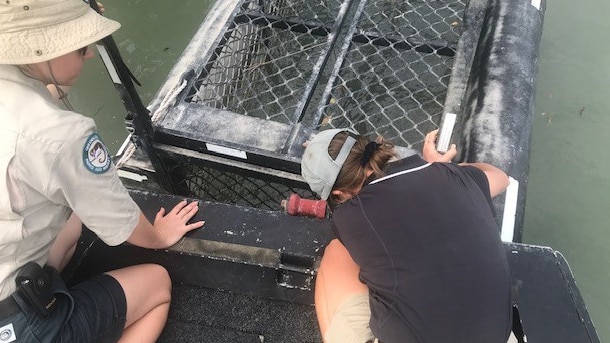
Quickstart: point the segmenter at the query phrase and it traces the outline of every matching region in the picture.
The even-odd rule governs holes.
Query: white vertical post
[[[503,218],[502,217],[501,237],[502,241],[507,242],[512,242],[514,238],[514,233],[515,217],[517,205],[518,195],[519,181],[509,176],[509,185],[506,190],[504,205]]]

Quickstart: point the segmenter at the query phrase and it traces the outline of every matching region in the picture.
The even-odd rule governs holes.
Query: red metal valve
[[[286,199],[282,201],[282,205],[286,211],[290,215],[301,216],[305,216],[323,219],[326,217],[326,210],[327,204],[325,200],[315,200],[305,199],[301,198],[298,194],[291,194],[287,200]]]

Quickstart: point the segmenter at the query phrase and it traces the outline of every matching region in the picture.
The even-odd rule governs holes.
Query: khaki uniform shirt
[[[121,182],[106,148],[97,134],[93,120],[76,113],[60,109],[42,83],[27,77],[16,66],[0,65],[0,299],[4,299],[16,289],[14,280],[19,268],[29,261],[35,261],[41,265],[46,263],[49,249],[58,233],[63,227],[72,211],[78,215],[85,225],[109,245],[118,245],[128,238],[138,223],[140,211]]]

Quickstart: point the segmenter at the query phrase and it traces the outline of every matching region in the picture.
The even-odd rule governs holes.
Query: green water
[[[606,150],[606,139],[610,137],[610,70],[608,41],[610,4],[608,0],[571,1],[566,0],[549,0],[547,4],[539,68],[537,97],[531,153],[529,185],[523,242],[554,247],[566,257],[571,267],[602,342],[610,339],[610,300],[608,289],[610,282],[610,230],[610,221],[606,215],[610,212],[610,159]],[[139,92],[145,104],[149,102],[212,4],[214,0],[194,1],[125,0],[104,1],[107,16],[118,20],[124,25],[114,36],[128,65],[143,84]],[[124,109],[101,63],[96,59],[89,63],[80,82],[72,91],[70,99],[78,110],[94,117],[97,121],[99,130],[112,151],[116,151],[126,136],[123,123]]]
[[[145,105],[149,103],[162,83],[210,8],[215,0],[148,1],[134,0],[122,1],[108,0],[102,2],[106,9],[105,16],[120,22],[122,26],[113,36],[125,62],[142,85],[137,91]],[[116,152],[127,136],[124,126],[125,110],[101,60],[97,57],[87,63],[78,83],[70,93],[70,101],[79,112],[95,118],[100,133],[111,151]]]
[[[610,281],[610,220],[607,216],[610,212],[610,158],[607,150],[610,126],[610,70],[608,41],[610,4],[607,0],[574,1],[558,0],[547,2],[547,8],[539,68],[535,123],[533,132],[528,192],[524,233],[524,242],[550,246],[562,252],[570,264],[602,342],[610,340],[610,300],[608,288]]]

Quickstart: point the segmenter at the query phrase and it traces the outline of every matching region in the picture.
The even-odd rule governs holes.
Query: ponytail
[[[397,156],[392,143],[384,140],[380,135],[375,141],[370,141],[367,137],[360,135],[355,137],[356,141],[342,167],[334,184],[333,189],[348,190],[359,189],[367,178],[367,172],[371,169],[375,178],[383,176],[386,165],[391,159]],[[351,134],[347,132],[341,132],[335,136],[329,146],[328,151],[332,158],[336,158],[347,137]],[[332,193],[329,198],[331,204],[335,203]]]

